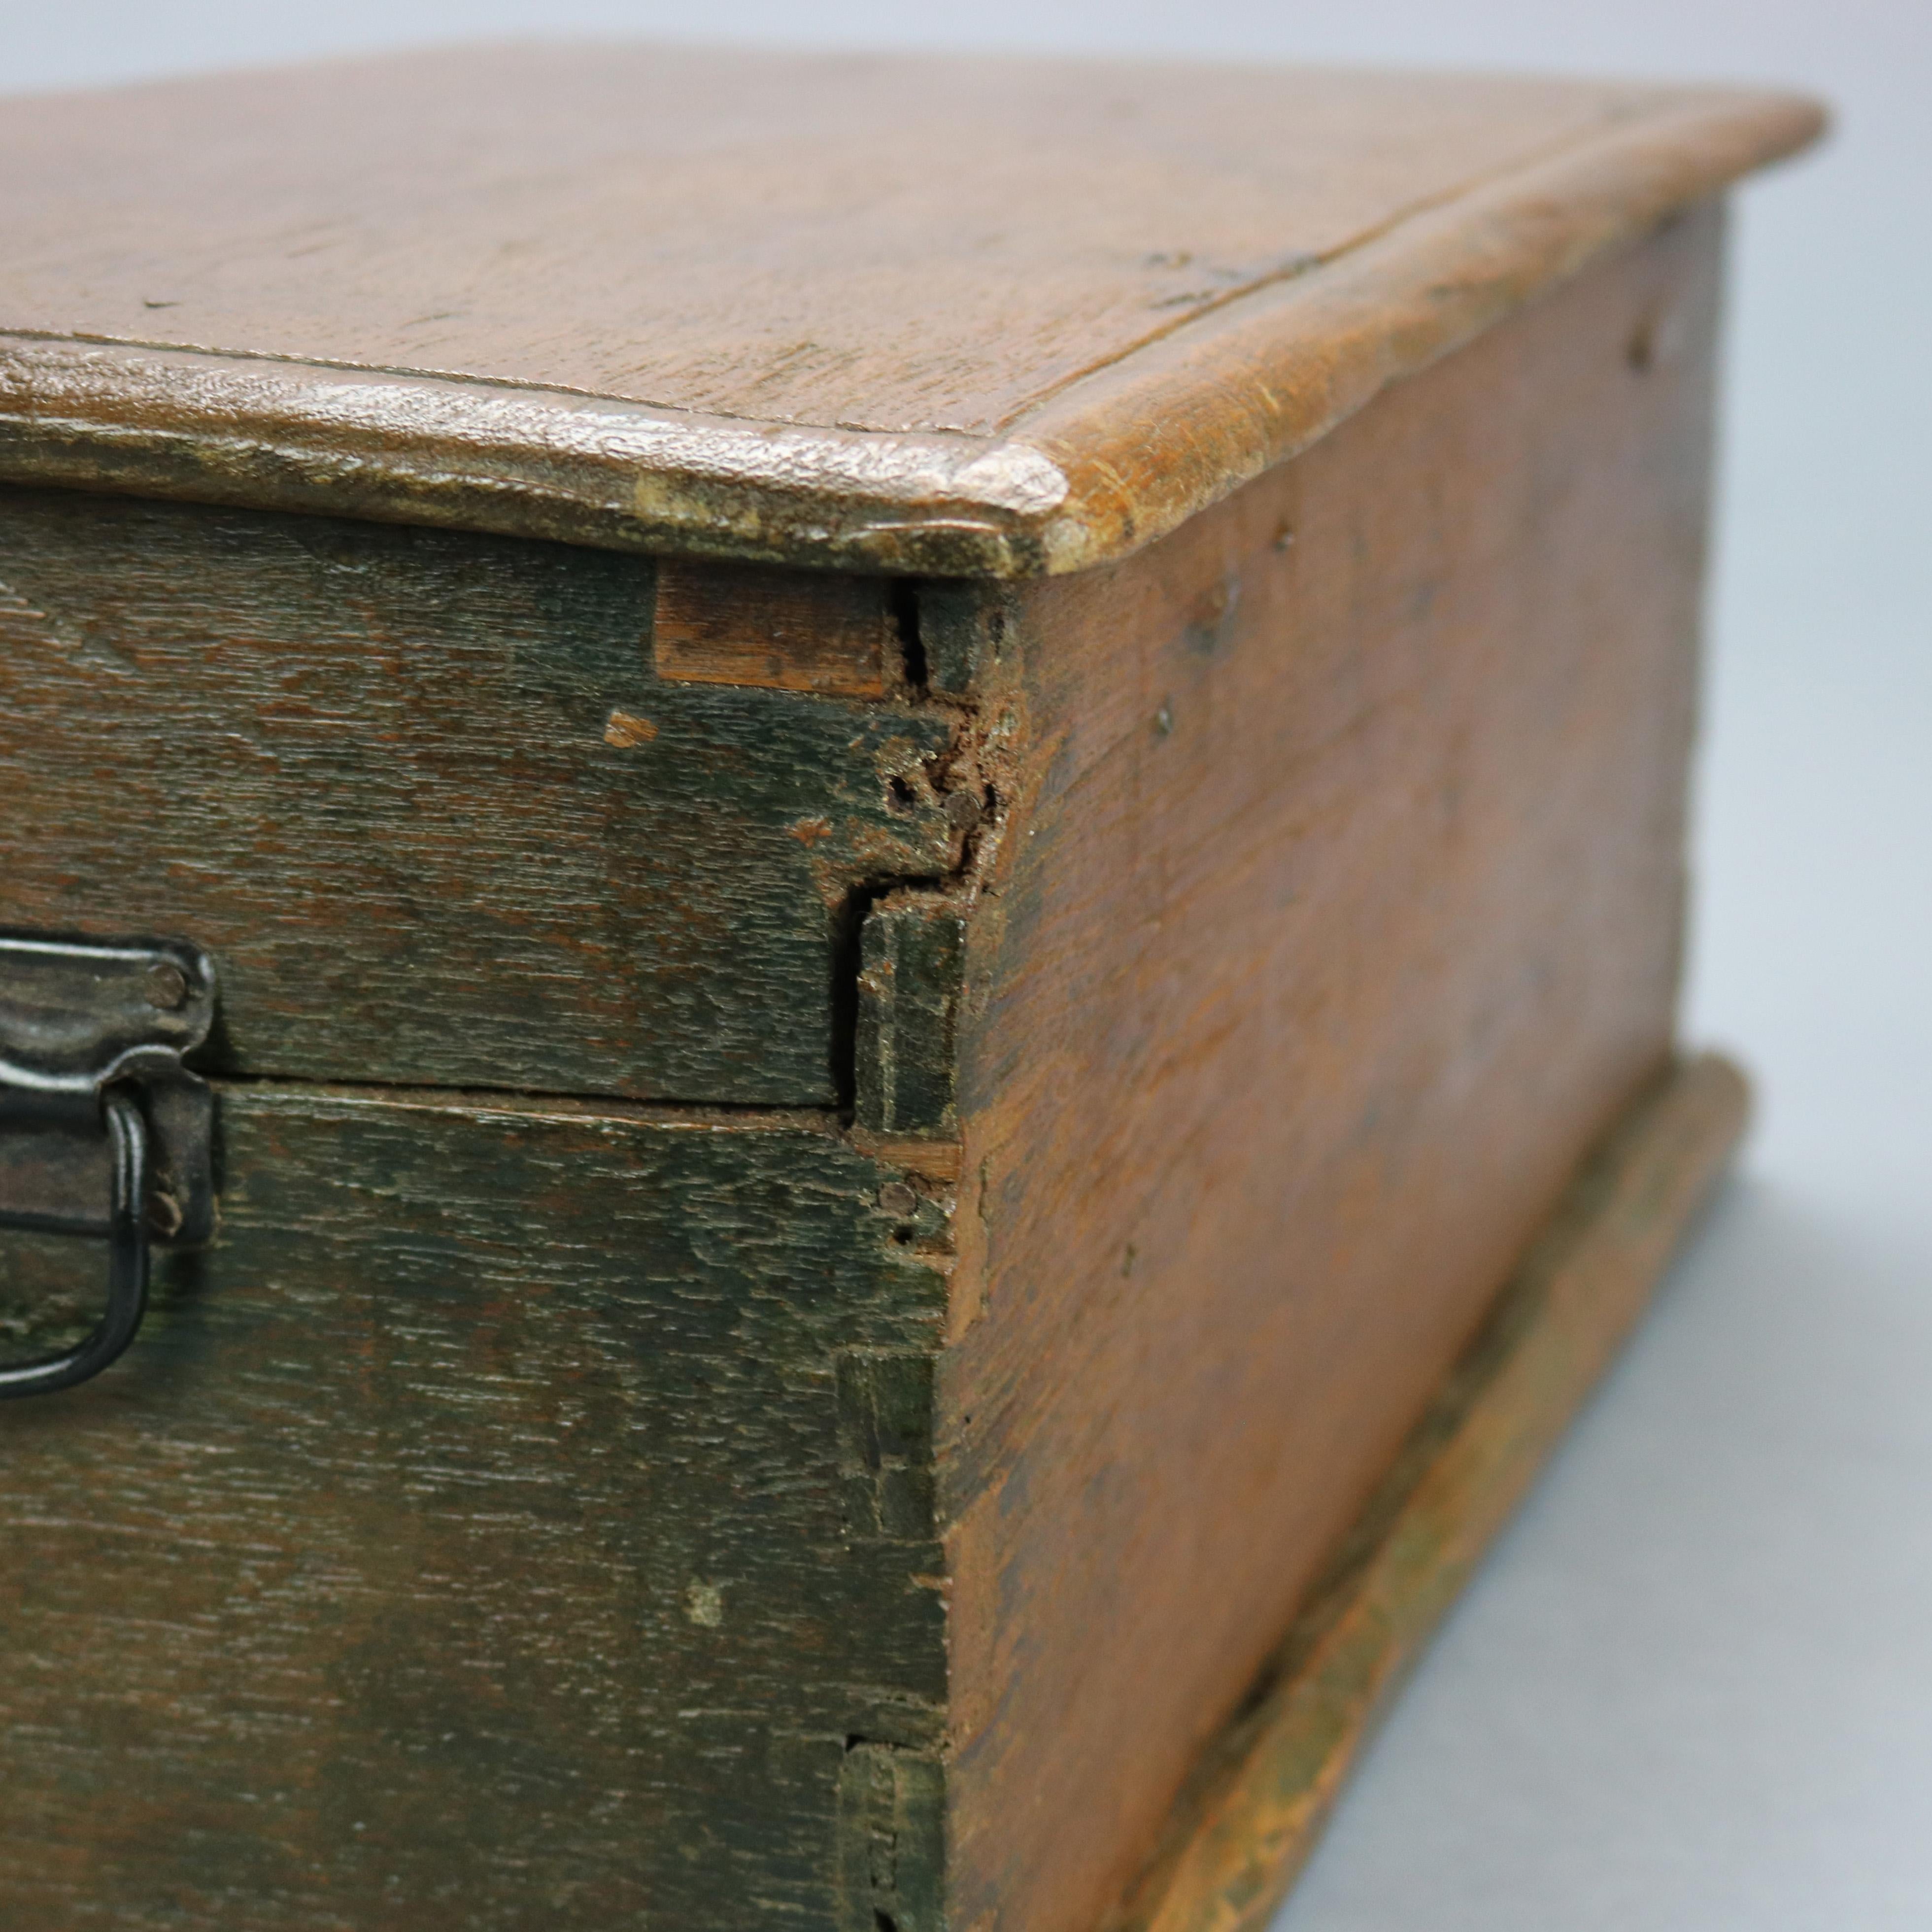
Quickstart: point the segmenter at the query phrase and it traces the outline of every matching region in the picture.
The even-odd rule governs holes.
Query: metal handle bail
[[[50,1393],[87,1381],[114,1361],[134,1340],[145,1316],[150,1272],[149,1246],[145,1220],[149,1162],[148,1127],[130,1096],[117,1090],[100,1096],[110,1148],[111,1173],[107,1303],[101,1318],[91,1334],[75,1348],[0,1369],[0,1400]]]
[[[206,1043],[213,1022],[216,987],[213,963],[200,948],[179,940],[106,939],[0,930],[0,1126],[7,1157],[0,1160],[0,1223],[108,1240],[108,1301],[100,1322],[76,1348],[0,1369],[0,1400],[53,1392],[87,1380],[116,1360],[136,1336],[146,1309],[152,1241],[193,1246],[210,1239],[214,1228],[213,1096],[206,1083],[184,1067],[183,1057]],[[98,1105],[106,1136],[107,1213],[100,1213],[102,1142],[87,1124],[90,1100]]]

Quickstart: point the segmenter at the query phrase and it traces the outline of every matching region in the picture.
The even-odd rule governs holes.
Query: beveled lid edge
[[[1602,257],[1635,242],[1742,176],[1810,145],[1827,124],[1820,104],[1794,94],[1701,90],[1658,94],[1625,122],[1401,222],[1311,274],[1246,294],[1074,385],[1008,426],[1010,435],[1046,455],[1069,478],[1069,494],[1044,532],[1047,571],[1058,574],[1115,560],[1152,541],[1259,473],[1308,448],[1392,382],[1421,370]]]
[[[269,358],[0,333],[0,480],[460,529],[610,548],[890,573],[1006,577],[1037,574],[1044,566],[1038,534],[1065,500],[1066,482],[1050,458],[1024,443],[956,434],[851,431],[717,418],[565,392]]]
[[[1247,292],[1076,381],[996,435],[844,430],[719,418],[551,390],[56,336],[0,334],[0,480],[448,527],[623,550],[914,576],[1017,578],[1076,571],[1119,560],[1321,436],[1393,381],[1420,370],[1566,278],[1753,170],[1808,146],[1826,124],[1816,103],[1788,94],[1660,89],[1611,127],[1408,219],[1298,278]]]

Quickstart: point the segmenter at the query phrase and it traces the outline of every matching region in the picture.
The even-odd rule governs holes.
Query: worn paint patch
[[[607,722],[603,735],[607,743],[620,748],[634,748],[646,743],[658,736],[658,727],[650,721],[614,709]]]

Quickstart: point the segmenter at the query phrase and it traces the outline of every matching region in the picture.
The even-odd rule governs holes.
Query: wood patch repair
[[[658,676],[675,682],[734,685],[860,699],[882,700],[897,682],[891,659],[896,629],[886,579],[813,571],[712,565],[666,558],[658,563],[651,647]]]

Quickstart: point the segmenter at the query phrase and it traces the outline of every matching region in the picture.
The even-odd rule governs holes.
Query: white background
[[[1278,1932],[1571,1932],[1932,1928],[1932,1036],[1925,988],[1932,900],[1932,0],[1331,0],[1324,6],[986,1],[958,13],[839,0],[813,6],[356,0],[321,7],[0,0],[0,86],[36,89],[422,40],[536,32],[1338,59],[1771,80],[1825,93],[1841,116],[1830,148],[1745,190],[1737,242],[1697,863],[1700,899],[1688,1030],[1737,1049],[1761,1077],[1763,1111],[1742,1170],[1667,1288],[1658,1311],[1459,1610],[1366,1763]]]

